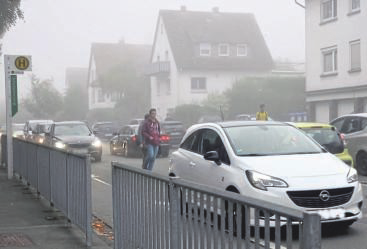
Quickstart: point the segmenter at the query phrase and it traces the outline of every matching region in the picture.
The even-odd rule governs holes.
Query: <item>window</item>
[[[205,91],[206,89],[206,78],[202,77],[193,77],[195,78],[191,78],[191,90],[193,91],[197,91],[197,90],[201,91]]]
[[[341,132],[345,119],[346,118],[342,118],[338,119],[334,121],[331,122],[331,124],[337,128],[337,130]]]
[[[181,148],[183,149],[197,153],[199,153],[199,139],[201,138],[200,133],[200,131],[197,131],[192,134],[181,144]]]
[[[229,158],[225,147],[218,133],[213,130],[209,129],[204,129],[202,133],[202,137],[199,149],[200,154],[204,155],[206,153],[210,151],[215,151],[218,153],[220,161],[228,165],[230,164]]]
[[[229,45],[227,44],[219,44],[218,53],[219,56],[229,56]]]
[[[350,0],[350,12],[356,12],[360,11],[360,0]]]
[[[200,56],[210,56],[211,54],[211,45],[208,43],[201,43],[200,46]]]
[[[247,56],[247,45],[245,44],[238,44],[237,47],[237,56]]]
[[[350,42],[350,70],[351,72],[360,71],[361,69],[361,55],[360,40],[356,41]]]
[[[335,19],[337,16],[337,0],[322,0],[321,3],[321,21],[324,22]]]
[[[359,117],[349,117],[345,122],[341,130],[341,132],[347,134],[357,132],[361,130],[361,121]]]
[[[335,47],[331,48],[324,49],[322,50],[323,58],[323,72],[324,74],[328,74],[337,72],[337,48]]]
[[[104,95],[102,91],[102,89],[99,89],[97,90],[98,94],[98,101],[99,103],[104,102]]]

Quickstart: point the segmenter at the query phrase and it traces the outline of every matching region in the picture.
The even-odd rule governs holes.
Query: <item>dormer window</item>
[[[218,55],[221,56],[229,56],[229,44],[219,44],[218,51]]]
[[[237,56],[247,56],[247,45],[245,44],[238,44],[237,47]]]
[[[207,43],[201,43],[200,46],[200,56],[210,56],[211,54],[211,44]]]

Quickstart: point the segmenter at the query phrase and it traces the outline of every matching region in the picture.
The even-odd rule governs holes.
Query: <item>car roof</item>
[[[64,121],[60,122],[56,122],[53,124],[57,125],[61,125],[76,124],[85,124],[86,126],[86,123],[81,121]]]
[[[55,121],[51,120],[28,120],[28,123],[52,123]]]
[[[338,119],[342,117],[367,117],[367,113],[356,113],[352,114],[349,114],[343,115],[337,118]]]
[[[332,128],[333,126],[329,124],[325,123],[321,123],[307,122],[296,122],[291,124],[297,127],[302,129],[303,128]]]
[[[244,126],[252,126],[269,125],[289,125],[287,124],[282,122],[272,121],[242,121],[238,120],[240,121],[234,121],[218,122],[217,124],[223,128],[233,127]]]

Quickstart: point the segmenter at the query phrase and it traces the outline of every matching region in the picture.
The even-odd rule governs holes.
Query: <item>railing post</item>
[[[86,174],[86,210],[86,222],[87,220],[86,229],[86,238],[87,246],[89,249],[92,245],[92,234],[93,236],[92,227],[92,205],[91,180],[91,164],[90,155],[89,155],[85,158]]]
[[[321,220],[320,215],[312,213],[304,213],[303,230],[303,235],[301,248],[304,249],[321,249]]]
[[[170,214],[170,225],[171,229],[170,236],[170,249],[178,249],[180,241],[179,240],[179,231],[178,226],[179,212],[179,200],[178,189],[176,185],[172,182],[171,178],[169,184]]]

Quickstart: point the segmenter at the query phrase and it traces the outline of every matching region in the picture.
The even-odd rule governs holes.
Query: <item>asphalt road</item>
[[[110,155],[108,146],[104,144],[102,162],[96,163],[92,163],[92,174],[93,179],[92,184],[93,211],[95,215],[103,220],[112,227],[113,214],[112,209],[112,190],[111,186],[112,182],[111,173],[111,161],[117,161],[132,166],[141,168],[142,159],[125,158],[121,156],[114,156]],[[363,184],[365,194],[364,203],[365,203],[363,211],[363,219],[355,223],[346,231],[339,231],[331,227],[323,230],[322,248],[327,249],[367,249],[367,185]],[[168,171],[168,167],[169,163],[168,158],[158,158],[154,167],[154,171],[159,174],[166,175]],[[360,177],[361,182],[367,182],[367,177]]]

